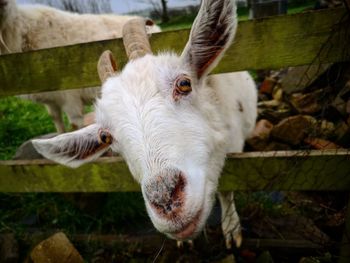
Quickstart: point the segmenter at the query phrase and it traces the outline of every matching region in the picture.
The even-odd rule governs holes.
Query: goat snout
[[[149,183],[145,185],[145,194],[152,208],[159,216],[164,217],[170,219],[178,216],[181,212],[184,204],[185,190],[186,182],[182,172],[178,171],[168,171],[151,179]]]

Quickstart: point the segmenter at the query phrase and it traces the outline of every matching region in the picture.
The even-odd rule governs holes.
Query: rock
[[[31,258],[34,263],[63,263],[61,262],[70,263],[83,263],[84,261],[80,254],[78,252],[63,232],[59,232],[38,244],[31,252]]]
[[[309,65],[294,67],[289,68],[287,74],[281,78],[281,86],[283,90],[286,94],[293,94],[291,93],[302,91],[303,89],[311,84],[329,68],[331,64],[324,64],[320,65]]]
[[[347,102],[345,101],[338,95],[332,102],[331,105],[333,107],[343,116],[344,116],[348,114],[347,111]]]
[[[267,151],[280,151],[291,150],[292,148],[287,144],[282,143],[274,141],[273,141],[269,143],[268,143],[264,150]]]
[[[273,127],[273,124],[267,120],[265,119],[261,119],[263,120],[259,120],[256,125],[251,137],[258,137],[263,139],[268,138]]]
[[[259,108],[258,113],[259,119],[266,119],[272,123],[275,124],[279,123],[282,120],[289,117],[292,114],[290,109],[279,109],[275,110],[271,109],[264,109],[260,110]]]
[[[271,100],[269,101],[263,101],[258,103],[258,119],[265,119],[269,121],[274,124],[276,124],[282,120],[283,119],[289,117],[292,113],[290,106],[286,103],[275,100]]]
[[[10,234],[2,234],[0,238],[0,262],[5,263],[15,263],[19,262],[19,252],[18,243],[13,233]]]
[[[258,93],[258,102],[267,101],[271,100],[271,99],[268,95],[260,93]]]
[[[323,138],[329,138],[334,137],[335,127],[334,123],[326,120],[321,120],[318,122],[317,135]]]
[[[304,139],[304,141],[305,143],[311,146],[315,149],[323,150],[328,149],[341,149],[342,147],[330,141],[318,138],[308,138]]]
[[[268,101],[263,101],[258,103],[258,108],[276,108],[280,106],[281,104],[281,102],[276,100],[270,100]]]
[[[31,139],[25,142],[17,149],[16,153],[13,158],[15,160],[25,160],[40,159],[44,158],[43,156],[36,151],[32,144]],[[58,135],[58,133],[51,133],[49,134],[39,136],[32,139],[44,139],[51,138]]]
[[[258,121],[253,132],[251,137],[245,141],[248,146],[248,150],[259,151],[271,151],[290,150],[291,148],[289,145],[278,142],[272,141],[269,140],[270,136],[270,134],[274,126],[272,123],[265,119],[263,119]]]
[[[258,137],[254,137],[247,139],[245,143],[246,143],[247,149],[244,150],[246,151],[265,151],[266,147],[268,146],[269,142],[267,138],[263,139]]]
[[[304,115],[296,115],[298,116],[293,116],[285,119],[276,125],[274,127],[271,132],[271,136],[275,139],[282,142],[290,144],[295,146],[301,143],[317,124],[316,119],[310,116]]]
[[[246,141],[247,146],[248,144],[248,149],[246,150],[257,151],[278,151],[291,150],[291,148],[289,145],[282,143],[274,141],[270,141],[267,139],[262,139],[258,137],[254,137],[247,140]]]
[[[336,126],[334,132],[336,138],[334,142],[346,148],[349,148],[350,146],[350,129],[349,125],[345,122],[339,122]]]
[[[317,113],[322,110],[323,106],[323,105],[320,100],[324,97],[321,95],[325,92],[322,88],[321,90],[317,90],[313,92],[305,94],[299,93],[292,94],[290,97],[290,101],[294,108],[301,114],[305,114],[312,115]]]
[[[273,92],[272,93],[272,98],[277,101],[282,101],[283,99],[283,91],[280,84],[278,83],[277,83],[274,88]]]
[[[269,136],[271,131],[273,127],[273,124],[267,120],[263,119],[258,121],[253,132],[251,137],[250,138],[246,140],[246,145],[248,145],[250,150],[259,151],[263,151],[268,146],[269,142]]]
[[[350,105],[348,106],[350,99],[350,81],[348,81],[344,87],[340,90],[335,98],[331,103],[331,106],[335,108],[343,117],[350,113]]]

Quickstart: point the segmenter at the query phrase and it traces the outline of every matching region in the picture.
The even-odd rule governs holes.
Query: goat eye
[[[188,79],[184,79],[182,80],[178,83],[179,85],[179,87],[191,87],[191,84],[189,80]]]
[[[189,78],[184,76],[182,76],[178,78],[175,83],[174,96],[175,99],[177,100],[180,96],[187,95],[192,91],[191,82]]]
[[[100,130],[99,131],[98,138],[100,142],[101,143],[108,144],[112,144],[113,140],[113,139],[112,135],[107,131],[102,129]]]

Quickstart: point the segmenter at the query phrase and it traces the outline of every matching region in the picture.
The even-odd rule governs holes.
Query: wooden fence
[[[349,38],[349,28],[347,22],[347,12],[344,8],[335,9],[291,15],[281,16],[242,22],[239,25],[235,40],[213,73],[220,73],[251,69],[271,69],[315,63],[324,63],[346,61],[350,59],[350,52],[348,48]],[[114,54],[118,54],[117,59],[118,65],[122,68],[127,60],[123,44],[121,39],[73,45],[23,53],[0,56],[0,96],[4,96],[43,91],[47,91],[99,86],[100,82],[96,70],[96,64],[101,53],[109,48]],[[151,46],[155,52],[169,49],[180,53],[188,40],[189,30],[179,30],[155,34],[151,38]]]
[[[220,190],[224,191],[235,190],[336,190],[350,191],[350,150],[322,151],[255,152],[251,153],[228,154],[220,181]],[[121,157],[104,157],[92,163],[86,164],[76,169],[72,169],[46,160],[34,160],[0,161],[0,192],[117,192],[140,191],[140,186],[134,181],[125,163]]]
[[[338,8],[292,15],[273,17],[240,23],[236,39],[215,71],[217,73],[236,71],[247,69],[268,69],[309,64],[316,64],[346,61],[350,59],[349,13],[343,8]],[[229,154],[220,182],[220,190],[341,190],[350,191],[350,150],[338,150],[336,151],[313,151],[269,152]],[[127,60],[121,39],[116,39],[29,52],[0,56],[0,96],[5,96],[42,91],[60,90],[95,86],[99,85],[96,66],[99,55],[106,49],[110,49],[117,57],[119,67],[123,67]],[[120,191],[140,191],[139,187],[132,178],[124,161],[118,157],[102,158],[93,163],[85,165],[77,169],[72,169],[58,165],[46,160],[22,161],[0,161],[0,192],[97,192]],[[179,52],[184,48],[190,30],[180,30],[155,34],[151,37],[151,44],[155,52],[170,49]],[[350,258],[350,210],[349,208],[340,261],[347,262]]]

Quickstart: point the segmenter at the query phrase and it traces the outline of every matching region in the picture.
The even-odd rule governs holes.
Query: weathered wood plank
[[[228,72],[251,69],[276,68],[314,63],[324,63],[348,60],[350,56],[349,47],[348,16],[345,9],[341,8],[260,19],[255,21],[246,21],[239,24],[237,35],[234,43],[230,48],[222,61],[215,70],[216,73]],[[109,49],[114,51],[121,69],[127,61],[121,39],[117,39],[56,48],[19,54],[13,54],[0,56],[0,96],[4,96],[41,91],[59,90],[95,86],[99,84],[96,68],[96,64],[99,56],[104,50]],[[189,30],[180,30],[155,34],[151,37],[151,45],[155,51],[172,50],[176,52],[181,52],[188,38]],[[339,26],[335,26],[340,20],[344,21]],[[315,59],[320,51],[319,58]],[[328,44],[324,45],[328,39]]]
[[[269,152],[234,154],[228,155],[225,167],[220,182],[220,190],[226,191],[233,190],[350,190],[350,150],[336,151],[313,151]],[[119,157],[113,158],[102,158],[94,163],[88,164],[76,169],[71,169],[51,162],[47,160],[23,161],[0,161],[0,192],[115,192],[140,191],[138,184],[133,180],[123,159]]]
[[[220,190],[350,190],[350,150],[335,151],[331,151],[298,151],[276,152],[245,153],[241,155],[235,156],[227,161],[223,171],[224,176],[220,179]]]

